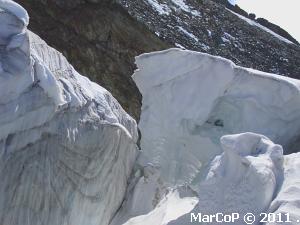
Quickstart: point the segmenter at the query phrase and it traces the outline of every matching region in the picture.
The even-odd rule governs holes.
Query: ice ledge
[[[199,70],[206,67],[211,66],[211,70],[216,71],[224,65],[223,69],[234,70],[239,74],[239,70],[246,71],[250,75],[283,82],[295,87],[298,90],[300,90],[300,81],[295,79],[284,76],[272,74],[249,68],[247,68],[235,65],[232,61],[219,56],[215,56],[205,53],[181,49],[179,48],[171,48],[166,50],[155,52],[141,54],[141,55],[136,57],[136,61],[137,69],[133,75],[133,78],[137,84],[140,90],[142,90],[164,83],[193,71]],[[216,61],[217,68],[212,68]],[[167,59],[172,59],[169,63],[166,62]],[[159,66],[163,66],[163,69]],[[140,70],[144,70],[141,73]],[[228,73],[233,73],[232,71]]]

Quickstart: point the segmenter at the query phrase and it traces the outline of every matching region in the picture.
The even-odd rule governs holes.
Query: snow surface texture
[[[136,60],[138,68],[133,77],[143,96],[143,105],[140,123],[142,152],[138,161],[140,166],[135,175],[134,184],[128,193],[122,208],[111,224],[142,225],[183,225],[191,224],[189,212],[209,214],[222,213],[238,213],[242,216],[249,212],[257,216],[262,212],[290,212],[294,219],[300,219],[299,211],[300,207],[297,197],[300,186],[296,173],[299,167],[300,157],[283,156],[282,144],[287,152],[294,151],[289,144],[298,140],[300,120],[300,81],[238,67],[228,60],[200,53],[175,49],[141,55]],[[235,224],[245,224],[241,217]],[[176,217],[169,212],[176,211]]]
[[[50,47],[36,35],[26,30],[28,19],[27,11],[12,1],[0,0],[0,150],[0,225],[83,225],[107,225],[121,204],[127,187],[127,180],[129,176],[137,154],[136,142],[138,136],[135,122],[121,107],[108,91],[78,74],[74,69],[60,53]]]

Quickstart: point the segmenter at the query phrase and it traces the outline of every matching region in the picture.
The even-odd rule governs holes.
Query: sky
[[[284,29],[292,35],[296,39],[300,42],[300,0],[230,0],[230,2],[238,4],[240,7],[249,13],[255,13],[257,17],[262,17],[268,20],[273,23],[278,25]]]

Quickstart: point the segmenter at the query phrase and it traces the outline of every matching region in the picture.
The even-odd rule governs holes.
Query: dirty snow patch
[[[154,0],[147,0],[148,2],[153,8],[155,10],[161,15],[169,15],[171,13],[171,9],[165,4],[160,4],[158,1]]]
[[[200,12],[196,10],[192,10],[183,0],[172,0],[172,2],[182,10],[186,12],[190,13],[195,16],[201,16],[201,13]]]
[[[189,32],[183,28],[179,26],[178,25],[178,29],[187,36],[197,42],[200,40],[193,34]]]

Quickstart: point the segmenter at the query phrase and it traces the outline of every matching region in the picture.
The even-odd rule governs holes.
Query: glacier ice
[[[221,156],[217,156],[213,161],[205,179],[200,184],[198,188],[199,203],[193,211],[211,215],[221,212],[227,214],[237,213],[241,216],[251,212],[256,218],[260,218],[260,213],[265,212],[268,208],[279,185],[281,184],[283,165],[283,151],[281,146],[273,144],[268,138],[257,134],[249,133],[235,135],[226,135],[221,138],[221,145],[224,152]],[[235,222],[241,224],[245,221],[242,220]]]
[[[199,213],[207,215],[215,215],[218,213],[223,213],[227,215],[234,213],[238,213],[241,217],[233,224],[245,224],[242,215],[252,212],[258,219],[261,212],[265,212],[268,208],[277,190],[277,187],[281,184],[284,160],[282,147],[271,142],[267,137],[252,133],[244,133],[235,135],[226,135],[221,138],[221,145],[224,152],[213,160],[205,177],[198,185],[196,189],[191,189],[186,186],[172,188],[153,210],[144,215],[140,215],[129,219],[123,225],[149,225],[153,224],[160,225],[187,225],[191,223],[191,212],[195,215]],[[214,221],[206,224],[220,224],[220,222]]]
[[[142,114],[139,126],[142,134],[141,145],[143,152],[141,160],[145,160],[144,164],[150,163],[161,168],[161,174],[165,181],[171,184],[198,183],[209,163],[214,157],[222,152],[219,139],[224,135],[251,132],[261,134],[269,138],[275,143],[282,145],[287,153],[295,151],[291,143],[299,139],[300,129],[300,97],[299,93],[300,81],[282,76],[278,76],[236,66],[230,61],[222,58],[185,50],[171,49],[162,52],[140,55],[136,60],[138,68],[133,77],[143,96]]]
[[[8,12],[13,15],[19,20],[26,26],[29,24],[29,16],[26,10],[18,5],[18,4],[11,0],[1,0],[0,3],[0,8],[4,11]]]
[[[10,0],[0,0],[0,206],[0,225],[7,225],[154,225],[190,225],[190,213],[214,214],[219,212],[244,214],[250,212],[257,216],[262,212],[279,213],[289,213],[294,225],[300,214],[300,181],[297,174],[300,169],[300,153],[284,155],[296,151],[300,140],[300,100],[299,95],[300,81],[240,67],[225,59],[191,51],[175,49],[142,55],[137,58],[138,69],[133,77],[143,96],[142,114],[140,123],[142,151],[136,163],[138,134],[136,123],[121,107],[108,91],[78,74],[61,54],[49,46],[35,34],[27,30],[29,19],[27,12],[22,7]],[[234,224],[245,224],[240,220]]]
[[[253,213],[257,219],[254,224],[259,224],[259,214],[263,212],[275,213],[280,212],[290,213],[294,220],[292,224],[296,224],[296,219],[300,219],[299,192],[300,184],[296,175],[300,160],[299,154],[283,155],[297,150],[294,143],[299,141],[300,115],[300,81],[240,67],[225,59],[191,51],[176,49],[140,55],[136,60],[138,68],[133,77],[143,96],[142,113],[140,123],[142,152],[138,160],[139,168],[134,180],[134,184],[127,196],[120,211],[114,219],[112,225],[124,224],[129,225],[184,225],[191,224],[191,213],[213,215],[217,213],[239,213],[241,218],[233,224],[244,225],[243,216],[247,213]],[[177,217],[173,216],[171,212],[177,212]],[[220,224],[215,221],[207,224]]]
[[[136,122],[126,113],[108,91],[78,74],[61,54],[49,46],[36,35],[26,29],[29,19],[27,13],[22,7],[10,0],[0,0],[0,181],[0,225],[7,225],[70,225],[104,225],[108,224],[122,202],[127,186],[127,181],[130,175],[137,153],[136,143],[138,138]]]
[[[300,222],[300,179],[299,175],[300,167],[300,153],[294,153],[284,157],[283,179],[281,184],[280,189],[276,197],[272,202],[267,212],[270,213],[280,214],[283,215],[283,220],[287,220],[286,213],[288,213],[291,224],[295,225],[300,224],[296,221],[299,220]],[[268,225],[275,224],[270,222]],[[285,224],[284,222],[277,224]]]

